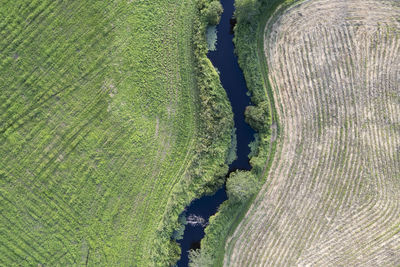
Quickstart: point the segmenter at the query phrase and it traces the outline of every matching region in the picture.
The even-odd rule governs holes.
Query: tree
[[[268,102],[264,101],[255,106],[247,106],[245,112],[245,119],[248,124],[254,129],[260,132],[266,132],[268,129],[269,121]]]
[[[236,202],[244,202],[248,199],[255,194],[258,188],[258,182],[254,174],[249,171],[238,170],[238,171],[231,173],[228,179],[226,184],[228,197]]]
[[[183,239],[183,238],[185,227],[187,223],[186,217],[186,213],[184,211],[178,218],[178,225],[177,229],[175,229],[172,235],[172,238],[175,240],[179,240]]]
[[[210,25],[216,25],[219,23],[221,15],[223,11],[223,8],[220,2],[218,1],[212,1],[209,5],[206,11],[206,15],[207,21],[209,24]]]
[[[260,11],[261,4],[259,0],[236,0],[235,3],[236,10],[235,12],[235,16],[239,24],[241,22],[246,22],[251,23],[253,18],[258,15]]]

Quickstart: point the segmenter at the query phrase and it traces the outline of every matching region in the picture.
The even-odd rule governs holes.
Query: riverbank
[[[234,54],[233,35],[231,24],[231,20],[234,10],[233,6],[234,0],[221,1],[225,12],[222,13],[220,22],[217,27],[217,37],[216,51],[209,51],[207,55],[215,68],[218,71],[221,83],[225,90],[230,101],[234,116],[234,122],[236,141],[231,143],[237,143],[236,152],[236,158],[229,166],[229,173],[238,170],[251,170],[248,156],[251,152],[249,145],[254,139],[255,131],[246,123],[244,113],[247,106],[251,104],[251,100],[249,96],[243,74],[238,64],[236,55]],[[218,208],[227,198],[225,186],[217,191],[217,193],[211,196],[205,196],[192,202],[185,212],[187,216],[195,215],[203,219],[207,225],[209,217],[217,212]],[[179,241],[181,248],[181,258],[178,262],[178,266],[188,266],[188,250],[193,249],[198,249],[200,246],[200,242],[204,236],[204,225],[192,225],[188,224],[185,229],[183,239]],[[219,128],[216,124],[215,129]]]
[[[250,146],[253,148],[251,155],[250,163],[252,168],[251,173],[258,177],[259,183],[258,191],[267,178],[266,176],[274,158],[277,144],[280,134],[279,120],[276,115],[275,106],[271,88],[267,75],[268,71],[263,49],[263,36],[265,24],[274,11],[283,0],[277,0],[271,3],[258,6],[256,10],[262,10],[262,13],[255,13],[251,20],[236,18],[237,23],[234,28],[234,37],[235,51],[238,56],[238,61],[245,77],[247,86],[251,94],[251,99],[255,106],[259,106],[267,104],[268,110],[268,116],[264,122],[267,128],[263,129],[259,129],[255,142]],[[201,243],[202,251],[205,257],[211,259],[209,266],[222,266],[225,254],[230,248],[226,246],[229,236],[234,232],[249,208],[255,197],[255,195],[244,203],[239,203],[229,200],[225,201],[220,207],[218,212],[210,218],[210,224],[205,230],[206,234]]]
[[[192,37],[191,42],[196,79],[197,105],[197,140],[194,158],[184,171],[184,179],[174,185],[171,191],[171,198],[163,215],[163,219],[159,224],[155,241],[153,245],[151,258],[154,266],[166,266],[173,265],[180,259],[181,249],[178,243],[184,223],[182,216],[187,206],[194,200],[202,196],[207,196],[217,191],[224,183],[228,168],[227,159],[231,142],[231,135],[233,127],[233,114],[225,91],[220,82],[218,73],[207,56],[207,50],[205,34],[206,28],[210,21],[210,11],[213,1],[205,0],[196,2],[196,16],[192,22]]]

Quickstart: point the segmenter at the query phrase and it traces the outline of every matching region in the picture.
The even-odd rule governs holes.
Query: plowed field
[[[299,2],[284,10],[278,10],[266,25],[264,47],[269,70],[269,80],[272,85],[282,132],[277,152],[265,184],[243,220],[226,244],[225,266],[393,266],[400,263],[400,21],[400,1],[349,0],[312,0]]]

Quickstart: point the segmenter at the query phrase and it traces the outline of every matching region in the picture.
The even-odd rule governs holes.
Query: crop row
[[[400,207],[398,175],[400,138],[397,128],[400,109],[396,102],[399,92],[398,73],[399,59],[399,25],[393,19],[398,9],[390,10],[387,2],[377,6],[377,1],[320,1],[302,2],[283,12],[273,24],[267,24],[265,44],[270,80],[274,86],[274,97],[282,108],[277,108],[283,134],[277,158],[274,162],[265,184],[246,216],[227,245],[226,265],[244,266],[273,265],[283,266],[290,265],[392,265],[400,259],[397,249],[400,243],[398,215]],[[375,10],[367,20],[363,12],[373,5]]]

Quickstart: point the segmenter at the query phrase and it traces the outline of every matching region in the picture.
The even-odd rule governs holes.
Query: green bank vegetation
[[[255,141],[250,144],[251,149],[250,162],[252,167],[252,171],[240,171],[232,173],[227,181],[228,200],[221,205],[217,214],[211,217],[209,225],[205,230],[206,235],[201,243],[202,249],[191,253],[191,266],[222,266],[225,252],[225,244],[227,239],[233,232],[245,214],[254,199],[256,194],[266,180],[266,175],[275,153],[276,145],[276,140],[279,136],[279,123],[277,118],[270,84],[267,75],[268,71],[263,49],[264,26],[279,4],[293,2],[281,0],[235,0],[235,6],[236,10],[234,15],[236,20],[234,42],[239,64],[243,71],[248,89],[251,93],[252,106],[247,107],[245,114],[247,123],[258,132]]]
[[[227,181],[226,185],[228,197],[232,202],[242,203],[247,201],[249,199],[256,193],[258,186],[258,182],[256,176],[251,172],[238,170],[230,174],[229,178]]]
[[[206,56],[205,29],[215,9],[218,17],[219,6],[205,2],[163,0],[158,1],[5,1],[0,8],[0,89],[0,192],[1,226],[0,266],[58,265],[119,266],[165,266],[173,264],[179,257],[180,249],[173,237],[179,238],[182,221],[178,216],[193,198],[209,193],[222,184],[227,170],[226,161],[233,123],[231,109],[217,73]]]
[[[228,158],[232,153],[230,147],[232,142],[233,120],[233,114],[225,91],[220,83],[218,74],[207,56],[206,30],[209,25],[208,16],[206,16],[209,5],[209,1],[201,0],[196,2],[197,9],[200,15],[194,19],[193,28],[194,30],[192,40],[194,48],[195,66],[195,74],[197,78],[197,87],[199,91],[200,104],[199,137],[195,156],[189,169],[185,179],[180,182],[175,188],[173,199],[179,201],[171,202],[164,215],[164,221],[168,223],[162,223],[158,231],[159,236],[156,240],[156,247],[153,251],[154,262],[161,263],[161,266],[173,263],[179,259],[180,247],[170,238],[176,229],[181,229],[182,225],[177,220],[186,206],[195,198],[205,194],[211,194],[223,185],[228,168]],[[162,259],[174,259],[170,262],[163,262]],[[170,243],[169,248],[165,248],[165,243]],[[219,124],[221,127],[214,127]]]

